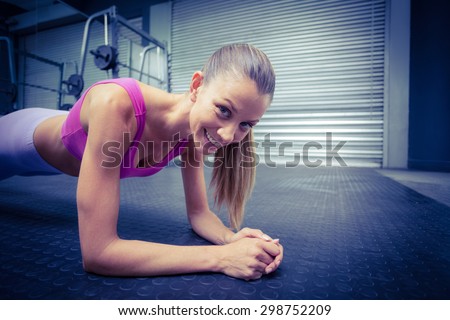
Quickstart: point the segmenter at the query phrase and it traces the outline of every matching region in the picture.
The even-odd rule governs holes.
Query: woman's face
[[[194,103],[190,115],[190,127],[196,148],[204,154],[210,154],[216,152],[218,148],[241,141],[249,132],[251,128],[257,124],[263,115],[270,103],[270,96],[266,94],[260,95],[254,81],[247,78],[238,78],[230,76],[218,76],[205,86],[201,72],[197,72],[193,77],[191,85],[191,99]]]

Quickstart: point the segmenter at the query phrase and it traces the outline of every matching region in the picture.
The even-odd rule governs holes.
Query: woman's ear
[[[196,71],[193,75],[191,80],[190,87],[190,98],[192,102],[196,102],[198,92],[203,83],[203,73],[200,71]]]

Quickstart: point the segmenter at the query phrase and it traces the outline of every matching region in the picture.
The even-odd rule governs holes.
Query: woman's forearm
[[[214,244],[222,245],[230,242],[230,239],[235,233],[225,226],[222,222],[213,212],[209,211],[203,211],[205,212],[193,213],[188,215],[190,223],[193,229],[198,235]]]
[[[147,276],[166,275],[199,272],[221,272],[220,263],[220,247],[214,246],[177,246],[134,240],[130,240],[116,239],[109,244],[100,254],[94,257],[84,259],[84,266],[86,271],[104,275],[117,276]]]
[[[88,259],[89,255],[84,256],[84,266],[86,271],[110,276],[154,276],[206,272],[220,272],[230,276],[248,280],[260,278],[264,274],[269,273],[265,268],[273,262],[273,258],[281,253],[278,246],[272,242],[256,238],[244,238],[223,246],[175,246],[141,241],[116,239],[96,255]]]

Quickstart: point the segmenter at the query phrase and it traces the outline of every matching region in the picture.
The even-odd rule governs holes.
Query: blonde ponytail
[[[228,145],[218,150],[215,155],[214,166],[211,183],[215,190],[214,195],[215,204],[220,207],[225,203],[228,210],[230,224],[233,229],[239,229],[242,223],[245,209],[245,205],[251,194],[254,186],[256,167],[256,161],[254,144],[253,139],[253,133],[251,130],[241,142]]]

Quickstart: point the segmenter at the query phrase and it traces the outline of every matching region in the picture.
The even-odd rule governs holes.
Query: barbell
[[[94,55],[94,62],[97,67],[102,70],[107,70],[115,68],[117,64],[118,51],[115,47],[108,45],[100,45],[95,51],[91,49],[90,53]]]
[[[79,97],[83,89],[84,85],[84,81],[82,75],[77,74],[73,74],[68,78],[69,79],[62,82],[67,86],[67,93],[76,97]]]

